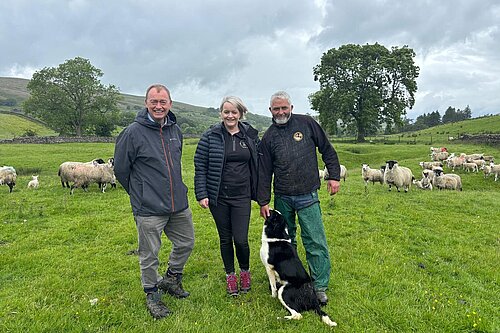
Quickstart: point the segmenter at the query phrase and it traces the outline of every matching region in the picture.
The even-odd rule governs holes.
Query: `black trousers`
[[[226,273],[230,273],[235,272],[234,256],[235,251],[240,270],[249,270],[249,264],[250,250],[248,242],[249,220],[250,222],[251,201],[249,197],[244,199],[222,199],[218,201],[217,206],[210,205],[209,207],[215,221],[219,235],[221,255]]]

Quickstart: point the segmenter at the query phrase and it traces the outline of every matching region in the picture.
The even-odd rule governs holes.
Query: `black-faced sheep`
[[[400,192],[400,188],[403,188],[406,193],[410,189],[413,179],[415,179],[410,169],[406,167],[399,166],[398,162],[394,160],[390,160],[386,162],[386,166],[384,175],[384,179],[385,183],[389,185],[389,190],[390,192],[393,185],[396,187],[398,192]]]
[[[86,191],[89,184],[94,183],[102,183],[102,191],[104,194],[106,187],[107,183],[116,184],[116,179],[114,174],[113,167],[109,163],[101,164],[94,163],[93,165],[83,164],[75,168],[73,176],[74,176],[74,182],[72,186],[71,184],[70,194],[73,194],[75,188],[80,187]]]
[[[74,175],[73,175],[75,168],[76,168],[80,165],[84,164],[85,165],[103,164],[106,162],[102,159],[100,158],[87,162],[64,162],[59,166],[58,173],[59,178],[60,176],[62,187],[65,188],[70,188],[69,182],[74,182]]]
[[[432,190],[433,188],[433,187],[429,178],[425,177],[424,177],[420,180],[413,179],[413,184],[418,188],[424,190]]]
[[[14,168],[10,166],[3,166],[1,167],[0,168],[0,185],[5,185],[9,186],[9,193],[12,193],[13,189],[13,188],[16,184],[17,174]]]
[[[442,189],[449,189],[453,190],[462,191],[462,183],[461,178],[459,175],[453,174],[444,174],[443,170],[441,169],[438,169],[434,170],[435,174],[433,179],[433,183],[435,187],[441,190]]]

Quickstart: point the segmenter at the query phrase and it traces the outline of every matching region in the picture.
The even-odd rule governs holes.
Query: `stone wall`
[[[33,137],[19,137],[17,138],[0,140],[0,144],[16,143],[17,144],[44,144],[67,143],[95,143],[99,142],[106,143],[115,143],[115,137],[62,137],[58,136],[40,137],[35,136]]]
[[[500,134],[485,134],[471,135],[465,134],[460,136],[459,140],[464,141],[480,144],[486,144],[496,146],[500,146]]]

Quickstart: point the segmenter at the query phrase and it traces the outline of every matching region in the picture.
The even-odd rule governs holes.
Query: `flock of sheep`
[[[395,160],[387,160],[386,164],[377,169],[370,168],[369,164],[362,164],[361,173],[363,179],[365,183],[365,191],[369,182],[373,184],[378,183],[388,185],[390,192],[394,185],[398,192],[402,189],[406,192],[409,190],[412,184],[421,189],[426,190],[431,190],[434,188],[462,191],[462,180],[459,174],[451,173],[445,173],[442,166],[446,165],[452,172],[457,168],[461,168],[467,172],[478,172],[482,170],[485,178],[493,174],[496,182],[500,174],[500,164],[495,166],[493,156],[487,156],[483,154],[471,154],[469,155],[462,153],[457,156],[454,153],[450,154],[445,147],[437,148],[431,147],[431,161],[418,163],[423,169],[421,174],[422,178],[418,181],[409,168],[402,166]],[[325,170],[319,170],[319,175],[320,179],[326,179],[328,176],[328,171],[325,166]],[[345,180],[346,174],[346,170],[345,166],[341,165],[341,179]]]
[[[93,183],[97,183],[104,194],[107,184],[111,184],[112,187],[116,187],[116,178],[113,171],[114,165],[114,159],[110,158],[107,162],[101,159],[97,159],[87,162],[65,162],[60,165],[58,171],[58,175],[61,181],[62,187],[70,189],[70,194],[73,194],[75,188],[81,187],[86,192],[89,185]],[[15,169],[11,166],[0,167],[0,185],[8,185],[11,193],[16,184],[17,174]],[[38,175],[34,175],[26,187],[35,189],[39,187]]]

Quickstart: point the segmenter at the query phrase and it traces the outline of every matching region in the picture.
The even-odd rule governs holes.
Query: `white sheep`
[[[483,159],[475,159],[477,160],[472,160],[471,163],[475,163],[477,165],[478,169],[482,169],[483,166],[486,165],[486,161]]]
[[[30,181],[29,182],[27,186],[28,190],[30,188],[36,189],[40,186],[39,185],[38,175],[32,175],[32,180]]]
[[[105,163],[103,159],[98,158],[88,162],[64,162],[59,166],[58,173],[59,178],[60,176],[62,187],[65,188],[70,188],[69,182],[74,182],[74,175],[73,175],[75,168],[76,168],[80,165],[84,164],[85,165],[104,164]]]
[[[70,194],[73,194],[75,188],[80,187],[86,191],[88,187],[91,183],[98,183],[102,184],[102,193],[104,193],[108,183],[112,184],[116,184],[116,178],[114,174],[113,167],[110,163],[101,164],[95,163],[91,165],[87,164],[83,164],[75,168],[73,176],[74,176],[74,184],[70,188]]]
[[[3,166],[1,167],[0,168],[0,185],[5,185],[9,186],[9,193],[12,193],[13,189],[13,188],[16,184],[17,174],[14,168],[10,166]]]
[[[398,162],[394,160],[386,161],[386,165],[385,169],[384,178],[385,183],[389,185],[389,191],[391,191],[393,184],[397,189],[399,193],[401,187],[407,193],[411,186],[414,177],[411,170],[406,167],[399,166]]]
[[[446,160],[449,156],[449,153],[446,151],[443,151],[439,152],[433,152],[431,155],[432,160],[435,161],[442,161]]]
[[[446,159],[447,166],[453,170],[451,171],[455,171],[455,168],[458,167],[463,166],[463,164],[465,161],[464,155],[460,155],[459,157],[453,157]]]
[[[340,165],[340,179],[343,179],[345,183],[345,181],[347,174],[347,170],[345,166],[341,164]],[[323,172],[323,179],[325,179],[325,180],[329,178],[329,173],[327,168],[326,165],[324,169],[325,170],[320,170],[320,179],[321,177],[321,171]]]
[[[378,169],[371,169],[368,164],[362,164],[362,168],[361,173],[362,171],[362,177],[365,183],[365,189],[366,187],[370,181],[371,181],[373,185],[376,181],[383,185],[384,179],[382,170]]]
[[[430,162],[419,162],[419,165],[424,169],[431,169],[436,166],[442,167],[443,165],[443,163],[439,161],[434,161]]]
[[[493,163],[495,162],[491,162],[490,165],[490,173],[493,175],[495,175],[494,181],[498,181],[497,180],[500,174],[500,164],[496,165]]]
[[[324,170],[318,170],[319,176],[320,181],[326,178],[325,174],[327,171],[327,169],[326,166]]]
[[[425,177],[424,177],[420,180],[413,179],[413,184],[416,185],[417,188],[424,190],[432,190],[433,188],[433,187],[429,178]]]
[[[428,178],[430,183],[432,184],[432,181],[434,176],[434,172],[433,170],[425,169],[422,172],[422,178]]]
[[[470,155],[463,154],[465,159],[467,162],[471,162],[472,160],[481,159],[483,158],[484,154],[480,153],[476,153],[472,154],[468,154]]]
[[[435,174],[433,180],[433,182],[434,186],[441,190],[442,189],[450,189],[460,191],[462,191],[462,183],[461,178],[459,175],[453,174],[444,174],[443,170],[441,169],[438,169],[434,170]]]
[[[478,172],[478,168],[477,164],[476,164],[472,162],[466,162],[462,164],[463,168],[466,172]]]
[[[481,158],[485,161],[488,162],[494,162],[494,157],[489,155],[485,155]]]
[[[481,168],[483,171],[484,178],[487,178],[491,173],[491,166],[489,165],[485,165]]]

